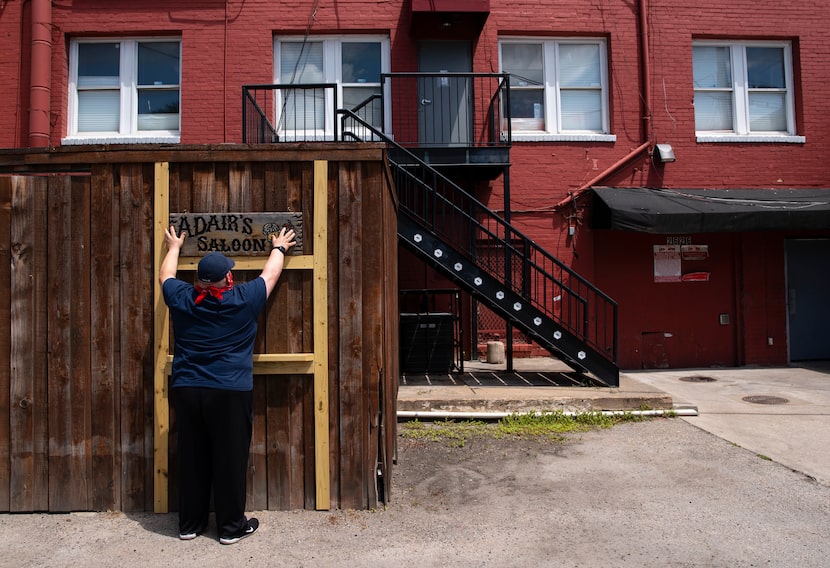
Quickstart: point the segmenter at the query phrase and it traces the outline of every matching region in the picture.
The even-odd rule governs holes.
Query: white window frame
[[[804,143],[806,138],[796,134],[796,121],[793,91],[792,44],[786,41],[743,41],[697,40],[692,42],[692,47],[729,47],[732,76],[732,89],[718,89],[716,90],[732,90],[733,129],[730,131],[696,131],[697,142],[736,142],[745,143],[749,142],[770,143]],[[785,93],[785,107],[787,130],[782,132],[750,132],[749,97],[746,51],[746,47],[768,47],[783,48],[784,53]],[[706,88],[698,88],[692,83],[694,93],[710,90]]]
[[[291,42],[323,43],[323,83],[336,83],[336,95],[340,106],[343,101],[342,56],[342,43],[358,43],[375,42],[381,44],[381,74],[389,73],[391,68],[390,41],[388,36],[378,35],[358,35],[336,36],[321,35],[308,37],[300,36],[283,36],[274,38],[274,84],[280,84],[281,44]],[[334,140],[340,133],[339,117],[332,116],[333,102],[331,92],[327,92],[325,103],[324,130],[312,133],[316,139]],[[280,113],[282,106],[282,92],[278,88],[274,94],[276,115],[273,119],[281,140],[301,140],[304,134],[280,128]],[[391,110],[388,102],[391,95],[390,84],[379,83],[384,101],[383,132],[388,133],[391,129]]]
[[[62,140],[62,144],[127,143],[179,143],[181,134],[181,117],[182,113],[181,102],[181,38],[177,37],[153,37],[77,38],[71,40],[69,48],[69,99],[67,127],[67,137]],[[78,64],[79,46],[83,43],[120,43],[120,116],[118,132],[78,132]],[[138,130],[138,95],[137,80],[138,44],[145,42],[179,42],[180,75],[178,84],[179,94],[179,130]]]
[[[615,142],[617,136],[610,133],[610,126],[608,92],[607,40],[600,38],[548,38],[511,36],[499,38],[499,68],[504,72],[502,57],[502,46],[506,44],[534,44],[541,45],[543,50],[544,98],[544,129],[540,130],[531,129],[525,130],[517,129],[514,121],[511,134],[512,141],[582,141]],[[559,71],[559,46],[565,44],[594,44],[599,46],[601,91],[601,129],[597,131],[591,130],[563,130],[561,125]]]

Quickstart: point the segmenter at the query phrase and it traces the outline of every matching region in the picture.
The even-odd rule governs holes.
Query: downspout
[[[647,0],[638,0],[640,36],[640,45],[642,69],[642,82],[641,86],[642,98],[642,138],[644,142],[626,155],[589,181],[584,183],[553,207],[555,211],[579,198],[588,189],[613,173],[646,150],[652,145],[651,126],[651,79],[649,55],[650,55],[648,28],[647,5]]]
[[[52,13],[51,0],[32,0],[32,26],[30,84],[29,139],[29,147],[50,147],[51,88],[51,69],[52,47],[51,35],[52,23]]]

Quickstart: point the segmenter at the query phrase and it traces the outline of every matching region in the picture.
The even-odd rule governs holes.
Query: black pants
[[[211,486],[213,493],[217,528],[219,537],[232,535],[240,531],[247,521],[245,514],[247,483],[247,470],[253,422],[252,392],[186,387],[171,388],[178,435],[179,533],[199,532],[207,526],[210,507]]]

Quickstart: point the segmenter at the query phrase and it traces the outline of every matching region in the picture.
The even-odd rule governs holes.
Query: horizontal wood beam
[[[40,150],[27,149],[5,150],[0,154],[0,173],[25,173],[48,172],[52,168],[70,171],[83,171],[93,164],[108,163],[156,163],[160,162],[177,163],[208,162],[212,163],[229,162],[312,162],[324,156],[331,161],[349,162],[360,161],[383,161],[385,153],[385,145],[380,143],[321,142],[312,144],[304,143],[209,145],[181,145],[161,146],[149,149],[144,145],[110,145],[104,149],[99,145],[73,145]]]
[[[281,375],[314,374],[314,362],[315,358],[313,353],[270,353],[266,354],[253,354],[253,375]],[[170,376],[172,367],[173,356],[168,356],[164,374]]]
[[[313,269],[313,255],[293,255],[289,254],[285,257],[283,269],[288,270],[309,270]],[[235,263],[234,269],[239,270],[262,270],[267,259],[266,257],[241,257],[229,256]],[[200,257],[181,257],[179,260],[178,269],[186,271],[196,271]]]

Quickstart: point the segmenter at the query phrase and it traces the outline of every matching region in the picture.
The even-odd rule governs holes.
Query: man
[[[193,539],[207,529],[212,486],[217,530],[221,544],[233,544],[255,532],[259,525],[258,519],[245,516],[247,471],[253,419],[253,346],[257,331],[257,317],[277,283],[283,268],[284,255],[295,243],[295,231],[286,228],[271,236],[272,249],[259,277],[238,286],[234,285],[231,270],[235,262],[218,252],[209,253],[199,261],[195,286],[176,278],[180,250],[187,236],[186,231],[177,236],[173,226],[164,231],[167,252],[160,266],[159,278],[165,302],[170,309],[175,339],[171,395],[178,431],[179,531],[181,540]]]

